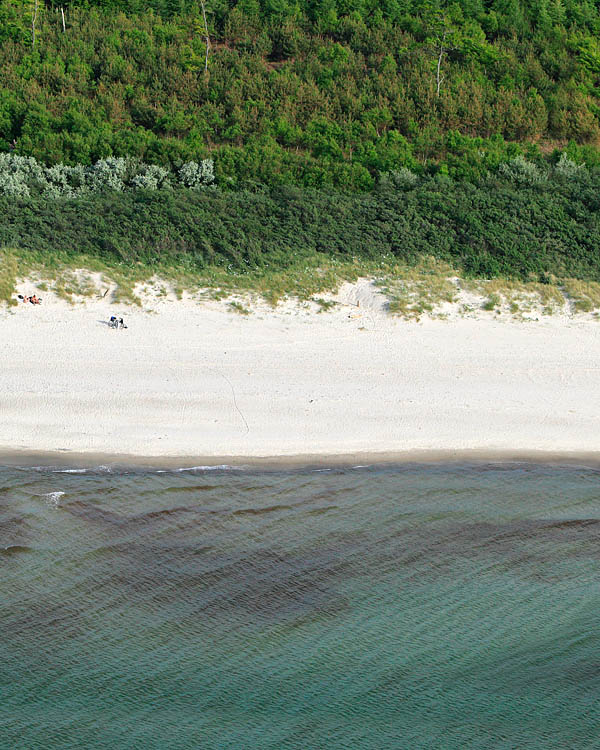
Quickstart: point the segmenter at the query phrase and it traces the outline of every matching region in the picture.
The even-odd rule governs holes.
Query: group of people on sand
[[[38,297],[34,294],[35,295],[28,296],[18,295],[18,299],[22,300],[25,303],[30,303],[34,305],[38,305],[42,303],[42,299]]]
[[[111,316],[111,317],[108,324],[110,328],[115,328],[115,329],[119,328],[123,329],[128,327],[127,326],[124,322],[123,318],[118,318],[115,316]]]
[[[118,318],[115,316],[111,316],[107,326],[117,329],[125,329],[128,327],[124,322],[124,318]],[[42,299],[36,296],[35,294],[30,296],[19,295],[17,295],[18,299],[25,303],[30,303],[34,305],[38,305],[42,303]]]

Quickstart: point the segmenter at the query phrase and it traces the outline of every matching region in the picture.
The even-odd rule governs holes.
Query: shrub
[[[379,185],[384,188],[391,188],[401,190],[407,190],[413,188],[418,182],[418,176],[410,170],[405,167],[400,167],[399,169],[380,175]]]
[[[576,178],[587,171],[585,165],[578,165],[568,157],[566,153],[562,153],[554,169],[557,174],[565,178],[570,179]]]
[[[32,188],[29,195],[0,194],[0,244],[51,254],[64,251],[72,256],[83,253],[129,264],[168,264],[185,269],[219,265],[244,272],[254,269],[280,269],[303,263],[306,258],[324,257],[333,262],[355,258],[378,262],[385,258],[417,266],[426,255],[444,261],[470,277],[526,279],[576,278],[600,281],[600,224],[596,198],[600,191],[600,172],[589,171],[583,189],[578,179],[565,180],[551,171],[547,180],[537,184],[517,183],[498,174],[473,184],[440,177],[420,178],[411,190],[381,190],[374,193],[353,194],[322,190],[252,185],[238,191],[185,189],[174,180],[170,189],[131,189],[126,181],[123,191],[84,192],[76,197],[51,197]],[[142,172],[135,164],[133,176]]]
[[[193,162],[188,162],[182,165],[178,171],[178,178],[181,185],[188,188],[197,190],[202,189],[213,184],[215,179],[214,174],[214,161],[207,159],[199,163]]]
[[[517,183],[531,185],[538,184],[546,180],[546,177],[536,165],[526,160],[523,156],[519,155],[514,159],[505,164],[500,165],[499,172],[509,179]]]
[[[98,161],[91,166],[58,164],[51,167],[44,167],[32,157],[25,157],[10,153],[0,154],[0,195],[25,196],[32,194],[40,194],[49,198],[75,198],[95,193],[137,190],[159,190],[169,188],[174,182],[191,189],[198,190],[211,186],[215,181],[213,160],[205,160],[200,163],[188,162],[181,167],[176,175],[166,168],[122,158],[109,157]]]
[[[93,166],[86,170],[86,187],[91,192],[101,192],[106,190],[121,191],[125,188],[124,182],[127,168],[127,161],[123,158],[108,157],[108,158],[97,161]]]
[[[130,184],[133,189],[156,190],[170,187],[170,174],[168,170],[157,165],[140,165],[140,171],[131,178]]]

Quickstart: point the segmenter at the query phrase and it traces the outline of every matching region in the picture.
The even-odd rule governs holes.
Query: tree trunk
[[[441,75],[441,65],[444,53],[446,52],[445,47],[446,31],[444,31],[440,43],[440,47],[437,65],[436,76],[436,85],[437,83],[436,94],[439,99],[440,93],[440,89],[444,76]]]
[[[202,10],[204,26],[206,50],[205,55],[205,76],[208,72],[208,62],[210,45],[210,41],[208,28],[206,14],[206,9],[204,0],[200,0]]]
[[[35,0],[34,8],[32,16],[32,49],[35,45],[36,37],[36,25],[38,9],[39,0]]]

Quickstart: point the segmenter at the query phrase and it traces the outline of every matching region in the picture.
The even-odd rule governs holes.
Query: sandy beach
[[[112,305],[98,298],[74,306],[47,293],[41,306],[21,305],[0,310],[0,451],[97,453],[152,457],[291,456],[423,451],[505,451],[592,452],[600,450],[599,323],[591,317],[556,315],[525,321],[499,320],[483,312],[467,318],[451,314],[444,320],[404,321],[388,315],[381,296],[367,280],[343,286],[331,311],[318,312],[318,305],[288,301],[273,309],[262,303],[253,304],[251,315],[239,315],[224,301],[175,300],[172,296],[144,301],[142,308]],[[105,325],[111,314],[124,315],[128,328],[117,332]]]

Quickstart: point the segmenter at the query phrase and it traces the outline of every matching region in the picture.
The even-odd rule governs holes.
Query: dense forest
[[[388,258],[411,264],[427,255],[446,261],[466,275],[547,279],[553,276],[600,280],[600,54],[598,9],[586,0],[467,0],[439,5],[429,0],[209,0],[108,0],[55,4],[34,0],[0,0],[0,247],[14,247],[37,255],[94,256],[129,266],[178,267],[192,271],[219,266],[241,271],[317,263],[319,258],[347,260]]]
[[[522,153],[530,162],[556,161],[561,151],[591,167],[600,162],[596,147],[600,139],[600,15],[595,4],[586,0],[462,0],[450,3],[419,0],[205,0],[205,5],[181,0],[105,0],[48,4],[38,0],[0,0],[0,150],[33,157],[43,164],[88,165],[110,156],[133,158],[170,168],[212,158],[219,187],[243,188],[249,182],[335,188],[344,191],[370,191],[382,175],[405,167],[417,174],[447,174],[453,178],[475,180]]]

